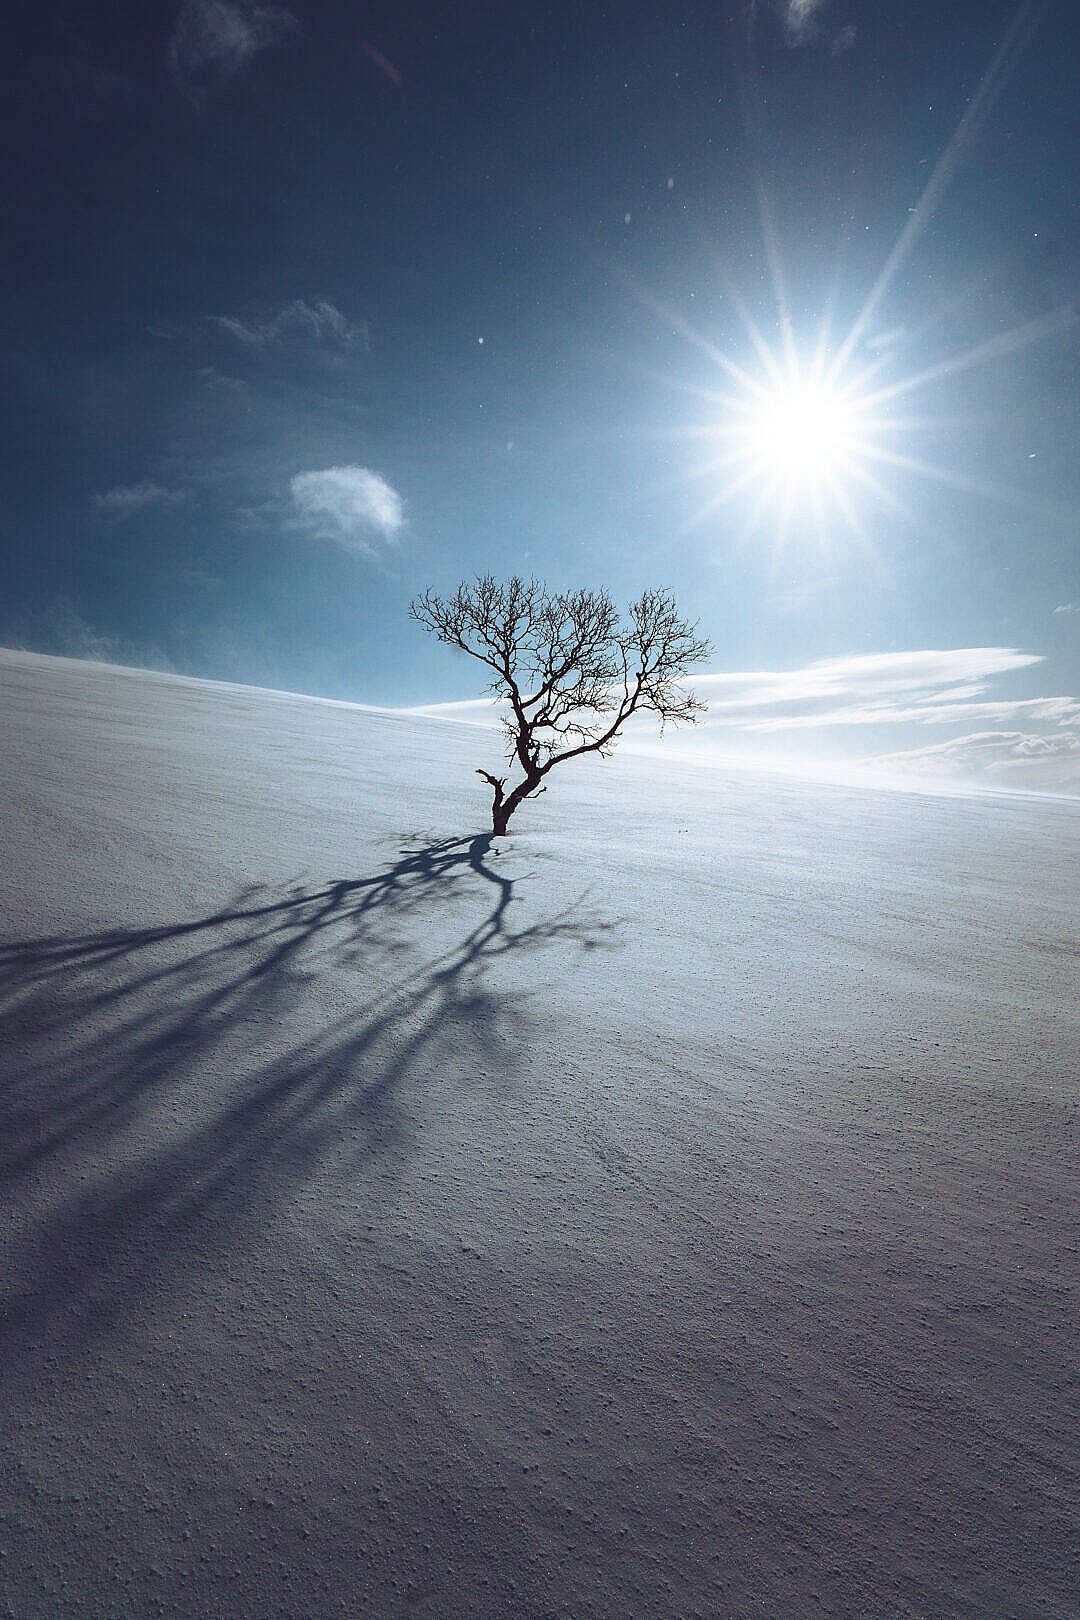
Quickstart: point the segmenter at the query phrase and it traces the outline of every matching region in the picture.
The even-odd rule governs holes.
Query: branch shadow
[[[408,1153],[409,1126],[445,1062],[515,1083],[526,1047],[527,1001],[488,982],[498,959],[563,941],[587,951],[609,944],[617,924],[582,912],[581,901],[552,916],[515,927],[510,917],[518,883],[495,866],[492,834],[411,843],[379,872],[318,887],[246,887],[226,907],[196,920],[153,927],[0,944],[0,1190],[23,1197],[45,1178],[62,1189],[8,1267],[15,1285],[0,1302],[0,1356],[13,1366],[33,1347],[58,1350],[108,1321],[153,1279],[167,1254],[184,1244],[203,1246],[268,1218],[283,1199],[331,1162],[348,1177],[377,1159],[391,1165]],[[429,933],[450,942],[417,965],[417,912]],[[461,910],[464,933],[450,926]]]

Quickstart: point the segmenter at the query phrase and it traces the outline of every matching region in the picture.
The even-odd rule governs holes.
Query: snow
[[[57,1616],[792,1617],[1077,1617],[1076,1122],[1079,802],[887,793],[631,756],[567,767],[494,847],[482,835],[495,738],[476,727],[171,676],[0,652],[5,859],[0,904],[0,1161],[3,1179],[0,1456],[0,1614]]]

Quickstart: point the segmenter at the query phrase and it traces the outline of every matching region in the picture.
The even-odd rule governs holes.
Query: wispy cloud
[[[2,638],[5,643],[17,649],[98,662],[140,667],[169,672],[175,667],[167,654],[157,646],[132,642],[126,638],[98,632],[77,610],[69,598],[62,596],[45,606],[24,616],[20,622],[4,625]]]
[[[269,312],[245,318],[234,316],[209,316],[212,324],[247,349],[260,351],[296,338],[305,339],[318,345],[340,349],[367,348],[368,328],[366,324],[352,321],[327,299],[294,299]]]
[[[1052,610],[1055,615],[1076,615],[1080,614],[1080,603],[1067,602],[1059,604]]]
[[[783,0],[781,10],[789,40],[795,44],[801,43],[808,35],[818,14],[823,10],[827,0]]]
[[[1058,726],[1080,722],[1080,701],[1068,696],[1012,699],[985,696],[991,679],[1041,662],[1041,656],[1007,648],[974,648],[861,655],[819,661],[796,670],[704,674],[689,681],[708,709],[699,729],[763,733],[795,732],[826,728],[894,724],[958,725],[976,722],[1000,724],[1042,722]],[[496,718],[490,698],[424,707],[423,712],[480,723]]]
[[[482,698],[455,700],[411,706],[401,712],[489,727],[499,724],[502,707],[495,698],[487,696]],[[509,713],[509,705],[505,707]]]
[[[967,778],[1004,786],[1070,793],[1080,788],[1080,732],[1069,730],[1047,735],[995,730],[973,733],[923,748],[874,757],[862,763],[885,773],[912,774],[933,778]]]
[[[703,675],[692,684],[709,706],[705,723],[755,731],[774,731],[896,722],[955,723],[974,718],[1002,720],[1015,712],[1058,722],[1077,710],[1072,698],[984,700],[989,679],[1041,662],[1040,656],[1009,648],[969,648],[861,655],[819,661],[794,671]]]
[[[246,4],[241,0],[188,0],[181,9],[168,44],[167,52],[170,69],[177,84],[197,100],[209,85],[223,82],[243,70],[252,57],[260,51],[282,43],[298,26],[294,15],[284,7]]]
[[[127,519],[135,513],[150,507],[172,505],[183,499],[183,492],[169,489],[148,480],[130,485],[121,485],[93,495],[91,499],[92,510],[98,515],[119,521]]]
[[[290,489],[293,502],[301,520],[311,533],[334,542],[354,555],[373,555],[375,540],[392,541],[404,525],[402,498],[378,472],[360,466],[346,465],[301,473],[291,480]]]
[[[749,29],[753,34],[759,12],[764,4],[778,16],[787,43],[794,47],[802,44],[813,35],[818,17],[828,4],[828,0],[751,0],[746,13]],[[852,28],[851,33],[853,39],[855,34]]]

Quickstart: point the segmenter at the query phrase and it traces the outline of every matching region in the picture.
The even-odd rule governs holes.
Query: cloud
[[[445,719],[488,727],[498,724],[503,711],[501,705],[491,696],[476,699],[458,700],[412,706],[401,712],[422,716]]]
[[[1080,614],[1080,603],[1067,602],[1059,604],[1052,610],[1055,615],[1073,615]]]
[[[97,632],[77,610],[69,598],[61,596],[44,607],[27,615],[19,624],[5,626],[3,638],[6,643],[20,649],[50,655],[171,672],[175,667],[167,654],[157,646],[132,642],[126,638]]]
[[[1064,731],[1048,736],[1017,731],[987,731],[973,733],[924,748],[877,756],[861,763],[887,773],[913,774],[933,778],[968,778],[999,786],[1074,793],[1080,790],[1080,731]]]
[[[830,45],[830,54],[835,57],[843,54],[854,46],[857,36],[856,28],[852,25],[847,25],[838,30]]]
[[[799,46],[813,36],[818,15],[828,5],[828,0],[751,0],[747,13],[749,29],[753,35],[758,14],[762,3],[768,3],[779,19],[788,45],[792,47]]]
[[[818,12],[822,10],[826,0],[783,0],[782,13],[789,40],[794,44],[801,43],[811,28]]]
[[[1042,656],[1008,648],[974,648],[859,655],[819,661],[795,670],[707,674],[691,677],[688,683],[708,707],[699,729],[763,733],[897,723],[941,725],[1043,721],[1059,726],[1080,722],[1080,702],[1069,696],[1010,699],[985,696],[990,679],[1039,663]],[[425,707],[423,712],[480,723],[496,717],[490,699]]]
[[[404,524],[401,497],[380,474],[368,468],[350,465],[306,472],[293,477],[290,486],[293,501],[302,521],[313,534],[335,542],[352,554],[372,555],[372,534],[391,542]]]
[[[209,393],[230,395],[244,395],[249,387],[243,380],[223,372],[213,366],[206,366],[198,368],[198,376]]]
[[[1080,701],[1070,697],[1010,698],[984,697],[990,680],[1041,662],[1040,656],[1008,648],[969,648],[851,656],[815,662],[791,672],[758,671],[701,675],[687,681],[708,706],[697,731],[680,734],[681,749],[703,747],[774,763],[778,755],[760,752],[749,739],[770,733],[806,734],[831,728],[894,724],[943,726],[980,725],[980,729],[938,744],[851,761],[842,748],[831,768],[943,779],[965,778],[969,782],[1070,794],[1080,792]],[[419,706],[406,712],[489,727],[498,723],[503,710],[492,697]],[[636,729],[637,744],[651,748],[656,728],[647,716]],[[1056,728],[1042,733],[1009,728],[1041,721]],[[818,768],[833,750],[815,744],[814,763]],[[785,748],[783,759],[798,759]]]
[[[171,490],[149,481],[145,481],[132,485],[121,485],[91,496],[91,507],[98,515],[121,521],[148,507],[172,505],[183,499],[182,492]]]
[[[283,7],[253,5],[241,0],[187,0],[179,14],[167,47],[169,66],[178,85],[198,100],[208,85],[219,84],[241,72],[256,52],[282,43],[298,26],[294,15]]]
[[[327,299],[304,300],[296,299],[284,304],[275,311],[245,320],[234,316],[211,316],[210,322],[247,349],[260,351],[296,338],[305,339],[320,346],[344,349],[368,347],[368,329],[366,324],[353,322]]]
[[[791,701],[787,711],[734,714],[730,710],[744,705],[710,704],[707,723],[731,723],[743,729],[765,732],[838,726],[893,723],[954,724],[975,720],[990,721],[1042,720],[1060,723],[1080,718],[1080,703],[1068,697],[1010,700],[948,702],[948,693],[930,696],[924,704],[901,705],[891,697],[873,698],[842,695],[839,702],[809,696]]]
[[[693,679],[693,687],[709,705],[705,725],[726,725],[757,732],[893,722],[955,723],[978,717],[1002,720],[1015,713],[1060,722],[1078,711],[1072,698],[1056,698],[982,701],[990,678],[1041,662],[1040,656],[1008,648],[973,648],[862,655],[819,661],[794,671],[704,675]]]

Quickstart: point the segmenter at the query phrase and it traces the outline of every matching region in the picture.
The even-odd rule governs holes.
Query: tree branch
[[[502,584],[489,575],[462,585],[446,600],[428,589],[410,605],[411,617],[438,638],[485,665],[492,675],[488,690],[508,703],[510,713],[502,718],[510,757],[519,765],[523,778],[507,793],[505,779],[480,771],[493,790],[493,822],[500,831],[521,801],[545,791],[540,782],[556,765],[589,752],[605,754],[626,722],[638,711],[652,711],[659,717],[661,732],[667,723],[695,722],[706,706],[680,684],[687,669],[710,655],[709,643],[679,614],[670,591],[648,590],[631,607],[626,624],[620,622],[610,597],[605,590],[552,593],[541,581],[514,576]]]

